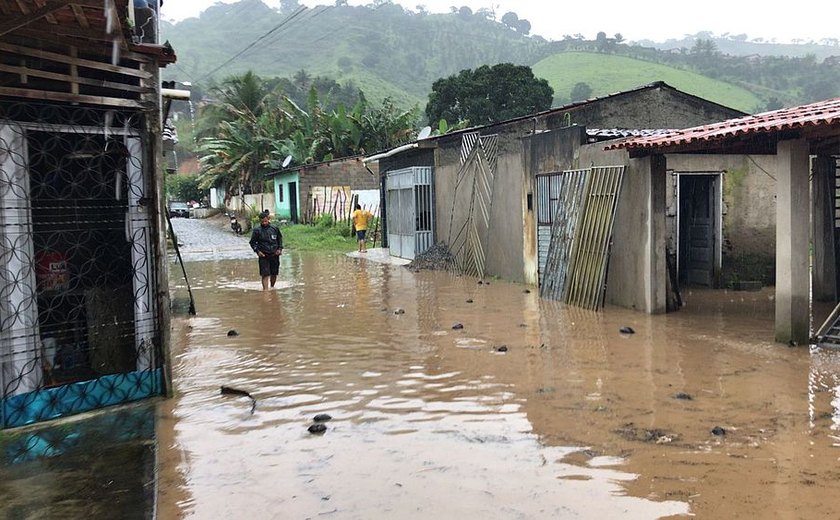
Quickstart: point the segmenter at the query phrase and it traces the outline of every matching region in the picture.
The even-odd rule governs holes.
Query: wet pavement
[[[683,295],[687,307],[675,314],[652,316],[611,307],[598,314],[539,299],[535,289],[494,280],[487,283],[442,272],[420,271],[377,261],[376,255],[300,254],[288,243],[276,290],[261,292],[254,258],[244,239],[216,255],[213,239],[194,240],[186,226],[207,233],[200,221],[177,221],[198,314],[176,318],[173,332],[175,397],[158,406],[158,518],[333,518],[337,519],[414,518],[534,519],[539,518],[839,518],[840,509],[840,352],[774,344],[772,288],[760,292],[690,291]],[[253,414],[249,398],[220,394],[222,384],[252,393],[257,403]],[[320,412],[332,416],[321,435],[307,431]],[[183,299],[187,287],[172,268],[173,295]],[[189,256],[192,243],[204,244],[202,254]],[[621,327],[633,327],[635,334],[620,334]]]

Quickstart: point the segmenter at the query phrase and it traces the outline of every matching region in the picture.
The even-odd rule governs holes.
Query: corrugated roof
[[[612,139],[630,137],[638,137],[661,136],[677,131],[676,129],[638,129],[616,128],[608,129],[586,129],[586,134],[588,138],[603,139]]]
[[[840,125],[840,97],[827,100],[728,120],[722,122],[674,131],[665,135],[631,138],[625,141],[609,145],[606,149],[626,148],[631,149],[654,149],[727,139],[749,134],[771,133],[788,130],[812,127]]]

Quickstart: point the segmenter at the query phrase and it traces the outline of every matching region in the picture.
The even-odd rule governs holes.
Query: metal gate
[[[147,397],[161,392],[161,364],[155,295],[153,215],[150,211],[149,168],[143,166],[142,119],[138,113],[28,104],[0,105],[5,117],[0,117],[0,391],[1,428],[14,427]]]
[[[428,167],[412,167],[386,173],[386,206],[388,229],[388,244],[391,256],[409,259],[413,259],[431,247],[434,242],[434,207],[432,185],[432,169]]]
[[[538,198],[538,245],[540,257],[540,290],[542,296],[562,300],[570,304],[595,310],[602,306],[615,214],[624,170],[624,166],[607,166],[538,176],[537,182]]]
[[[451,210],[448,237],[448,244],[455,259],[456,270],[462,273],[484,278],[489,248],[490,225],[498,154],[498,135],[481,136],[476,131],[462,135],[461,158],[461,166],[458,172]]]
[[[541,296],[553,299],[561,299],[565,288],[566,271],[571,253],[573,241],[575,235],[588,170],[571,170],[563,172],[537,176],[538,210],[538,272]]]

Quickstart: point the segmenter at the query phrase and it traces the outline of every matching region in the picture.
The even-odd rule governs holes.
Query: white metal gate
[[[434,242],[434,209],[432,191],[432,169],[428,167],[412,167],[388,172],[386,178],[386,211],[388,244],[391,256],[409,259],[413,259],[431,247]]]

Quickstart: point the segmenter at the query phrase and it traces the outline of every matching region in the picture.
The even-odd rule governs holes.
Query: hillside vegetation
[[[697,73],[659,64],[621,56],[586,52],[569,52],[551,55],[532,66],[535,75],[548,81],[555,93],[556,104],[568,102],[570,93],[576,84],[580,82],[587,83],[592,89],[593,96],[602,96],[658,81],[662,81],[685,92],[747,112],[755,110],[762,102],[758,96],[744,88],[704,76]]]
[[[376,0],[368,6],[348,6],[341,0],[332,5],[306,9],[293,0],[281,1],[282,9],[272,9],[258,0],[245,0],[232,4],[215,4],[199,16],[176,24],[162,23],[162,38],[170,41],[177,53],[179,62],[164,69],[164,79],[193,82],[200,90],[231,75],[253,70],[263,78],[279,77],[290,78],[303,69],[311,76],[325,76],[360,87],[371,100],[389,97],[402,106],[423,108],[434,81],[461,71],[501,63],[533,66],[537,76],[546,78],[555,89],[555,102],[567,102],[575,84],[588,83],[594,95],[603,95],[660,80],[691,93],[731,107],[749,111],[771,109],[840,96],[840,46],[811,43],[801,48],[813,51],[791,57],[769,55],[792,47],[745,41],[745,35],[722,39],[705,32],[681,42],[670,42],[671,50],[624,42],[620,35],[599,34],[589,41],[579,34],[552,42],[530,33],[530,23],[511,14],[454,7],[452,13],[438,14],[409,11],[387,0]],[[768,55],[749,55],[740,49],[767,51]]]

